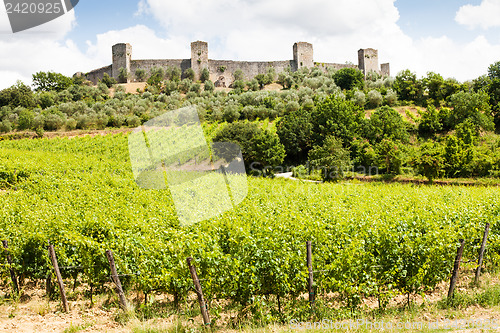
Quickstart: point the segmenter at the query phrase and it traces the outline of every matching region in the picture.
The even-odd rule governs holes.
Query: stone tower
[[[130,77],[130,70],[132,51],[132,46],[127,43],[122,43],[113,45],[112,50],[112,76],[120,83],[124,83],[129,82],[130,78],[123,82],[120,82],[119,77],[120,72],[120,68],[125,68]]]
[[[195,73],[195,80],[199,80],[201,75],[202,68],[208,68],[208,43],[203,41],[197,41],[191,43],[191,67]]]
[[[381,64],[381,75],[386,76],[390,76],[390,64],[388,63],[383,63],[385,64]]]
[[[295,70],[305,67],[310,68],[314,66],[313,55],[313,45],[309,43],[305,42],[298,42],[293,45],[293,60],[296,67]]]
[[[371,71],[373,71],[377,73],[380,73],[378,61],[378,50],[377,50],[369,48],[367,49],[360,49],[358,52],[358,64],[359,68],[364,74],[365,75]]]

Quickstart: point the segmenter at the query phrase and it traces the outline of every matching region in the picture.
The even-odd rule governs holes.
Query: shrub
[[[72,130],[76,129],[77,125],[77,121],[73,118],[68,118],[66,121],[66,122],[65,126],[67,130]]]
[[[395,110],[387,106],[384,106],[377,109],[372,115],[369,122],[367,137],[376,142],[380,142],[384,139],[396,140],[406,142],[409,138],[406,124],[402,116]]]
[[[379,91],[375,90],[370,90],[372,91],[369,91],[367,96],[368,98],[368,102],[371,108],[376,108],[380,106],[383,102],[383,97],[381,93]]]
[[[266,130],[259,128],[257,124],[245,122],[233,122],[222,128],[215,136],[213,142],[230,142],[238,144],[241,148],[247,168],[248,172],[257,170],[255,168],[273,165],[279,165],[283,160],[285,155],[285,151],[283,146],[276,135]],[[249,169],[250,165],[252,170]]]
[[[34,118],[34,114],[31,110],[25,109],[19,113],[18,124],[18,129],[21,130],[26,130],[31,128],[33,124]]]
[[[115,84],[117,83],[116,79],[115,79],[111,77],[106,73],[105,74],[104,72],[103,77],[99,82],[104,84],[109,88],[110,88]]]
[[[200,79],[203,84],[206,81],[210,79],[210,73],[208,69],[209,68],[203,68],[201,72]]]
[[[50,113],[45,116],[44,123],[44,129],[50,131],[55,131],[60,129],[65,125],[66,121],[65,117],[62,115],[57,114],[53,113]]]
[[[213,92],[215,89],[214,83],[210,80],[206,80],[204,83],[204,91],[211,92]]]
[[[343,90],[350,90],[354,88],[363,89],[364,81],[363,82],[364,77],[363,73],[359,69],[355,68],[342,68],[336,72],[333,76],[333,78],[337,86],[338,86]]]
[[[119,70],[119,72],[118,79],[120,83],[125,83],[127,82],[130,75],[126,68],[121,67]]]
[[[441,146],[433,142],[427,142],[420,147],[418,156],[415,162],[416,168],[418,173],[425,176],[428,180],[432,183],[434,179],[439,177],[444,174],[444,165],[443,150]]]
[[[7,120],[2,120],[4,121],[0,122],[0,133],[7,133],[11,131],[12,131],[12,124],[11,122]]]
[[[144,82],[146,79],[147,75],[145,70],[140,68],[137,68],[135,72],[135,76],[138,82]]]
[[[193,69],[191,68],[189,68],[184,71],[184,78],[192,81],[195,79],[195,73]]]
[[[237,69],[233,74],[235,81],[243,81],[244,79],[244,74],[242,70],[241,69]]]
[[[141,121],[139,117],[135,115],[131,115],[126,117],[126,122],[128,127],[137,127],[141,125]]]
[[[402,152],[403,147],[397,143],[389,139],[383,139],[380,143],[376,145],[375,149],[377,156],[379,169],[384,171],[388,174],[400,174],[404,156],[403,151]]]
[[[364,92],[362,91],[356,90],[354,93],[353,101],[355,105],[360,106],[358,107],[364,108],[364,107],[366,103],[366,96]]]
[[[396,104],[397,100],[397,94],[394,90],[390,89],[388,89],[385,96],[385,101],[389,106],[393,106]]]
[[[344,178],[344,174],[351,166],[349,150],[343,148],[341,141],[332,136],[327,136],[322,146],[314,146],[309,152],[308,156],[311,166],[316,169],[320,169],[322,171],[324,180],[335,180]]]

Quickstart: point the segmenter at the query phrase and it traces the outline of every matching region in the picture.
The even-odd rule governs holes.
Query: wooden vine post
[[[460,239],[461,244],[458,249],[454,264],[453,270],[450,282],[450,285],[448,293],[448,302],[452,299],[454,292],[455,287],[457,282],[460,265],[461,260],[465,243],[464,239]]]
[[[485,230],[483,236],[482,242],[479,253],[478,262],[478,266],[476,270],[474,283],[476,286],[479,285],[479,280],[481,272],[481,268],[486,245],[489,231],[490,223],[486,223]]]
[[[60,272],[58,264],[57,259],[53,245],[49,245],[49,256],[53,265],[60,291],[63,305],[63,308],[65,312],[69,312],[69,308],[65,292],[64,285]]]
[[[127,303],[121,282],[118,275],[112,251],[107,249],[106,254],[110,267],[111,275],[112,279],[116,286],[117,294],[118,294],[121,308],[125,311],[127,311]]]
[[[188,256],[187,261],[187,262],[195,288],[197,295],[200,308],[204,322],[205,325],[208,326],[211,324],[208,311],[207,306],[205,302],[201,285],[199,279],[197,275],[196,269],[192,264],[193,258]]]
[[[13,267],[12,266],[12,259],[9,252],[8,251],[8,242],[5,240],[3,240],[2,243],[3,246],[7,252],[6,258],[10,273],[13,286],[15,293],[18,293],[19,291],[19,287],[17,278]]]
[[[315,297],[313,285],[313,278],[312,257],[312,243],[311,241],[307,241],[306,245],[307,253],[307,258],[308,278],[308,283],[309,301],[312,309],[313,307],[314,309]]]

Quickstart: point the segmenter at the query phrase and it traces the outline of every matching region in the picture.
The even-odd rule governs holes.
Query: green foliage
[[[337,138],[347,145],[360,133],[364,123],[364,110],[353,103],[333,96],[329,96],[317,104],[316,108],[311,112],[311,120],[314,144],[320,146],[322,145],[325,138],[330,135]]]
[[[121,67],[119,70],[118,79],[119,83],[125,83],[127,82],[129,77],[130,77],[130,73],[128,72],[126,68]]]
[[[34,120],[34,114],[31,110],[23,109],[19,114],[18,125],[18,129],[21,130],[26,130],[31,128]]]
[[[111,77],[106,73],[104,73],[103,76],[103,78],[98,82],[103,83],[109,88],[110,88],[115,84],[117,83],[116,79]]]
[[[418,131],[421,136],[425,137],[429,137],[433,136],[439,132],[443,130],[443,122],[442,124],[443,119],[441,118],[440,113],[433,105],[429,105],[425,111],[420,111],[419,113],[421,117],[420,121],[418,124]]]
[[[420,146],[419,150],[419,154],[415,162],[416,168],[418,173],[425,176],[428,180],[432,183],[434,179],[444,175],[444,167],[443,150],[442,146],[431,141],[427,142]]]
[[[237,69],[233,74],[235,82],[236,81],[243,81],[245,79],[243,71],[241,69]]]
[[[387,106],[384,106],[377,109],[371,116],[369,121],[367,137],[375,142],[379,142],[384,139],[388,139],[397,141],[408,142],[409,136],[406,124],[402,116],[394,109]]]
[[[417,78],[416,74],[408,70],[404,70],[397,75],[394,82],[393,88],[397,92],[399,99],[403,100],[408,101],[420,102],[422,98],[423,94],[423,86],[421,82]]]
[[[211,92],[213,92],[215,89],[214,83],[210,80],[206,80],[204,83],[204,91]]]
[[[370,90],[367,95],[369,107],[372,108],[376,108],[383,104],[383,97],[382,95],[379,91],[375,90]]]
[[[366,96],[364,92],[362,91],[356,90],[355,89],[354,94],[352,101],[353,101],[355,105],[359,106],[359,107],[364,109],[366,102]]]
[[[490,112],[490,106],[488,102],[489,98],[487,94],[481,93],[458,92],[450,97],[450,105],[453,109],[448,121],[452,129],[454,128],[459,124],[467,119],[471,119],[472,122],[480,128],[486,130],[493,130],[494,128],[493,118]]]
[[[148,86],[156,87],[158,89],[160,88],[165,75],[164,69],[160,67],[155,67],[150,70],[150,76],[148,80],[147,81]]]
[[[343,90],[350,90],[356,88],[363,89],[364,83],[364,75],[359,69],[355,68],[342,68],[336,72],[333,76],[333,78],[337,86],[338,86]]]
[[[384,172],[388,174],[400,174],[403,163],[404,155],[403,148],[404,148],[401,144],[390,139],[384,138],[380,143],[376,145],[375,149],[377,156],[379,169]]]
[[[165,72],[165,76],[167,79],[172,81],[177,82],[181,81],[181,69],[178,67],[168,67]]]
[[[33,84],[35,87],[35,91],[55,91],[57,92],[62,91],[70,87],[73,83],[72,79],[62,74],[49,71],[50,72],[38,72],[32,75]]]
[[[251,166],[253,162],[256,167],[263,167],[271,165],[278,165],[283,162],[285,155],[285,150],[283,146],[280,142],[279,137],[267,130],[261,129],[256,123],[240,122],[234,122],[225,126],[217,133],[213,139],[214,142],[230,142],[238,144],[241,148],[246,166]]]
[[[202,69],[200,77],[200,81],[203,83],[210,79],[210,73],[208,69],[208,67],[207,69],[206,67]]]
[[[192,68],[188,68],[184,71],[183,75],[185,79],[190,79],[188,80],[194,81],[195,77],[195,73],[193,69]]]
[[[137,70],[136,68],[135,75],[136,79],[140,82],[144,82],[146,80],[147,76],[146,70],[139,68]]]
[[[276,125],[277,130],[277,134],[284,146],[286,153],[286,157],[289,162],[301,163],[305,162],[309,151],[312,146],[311,142],[312,128],[310,113],[303,109],[299,109],[292,112],[279,120]]]
[[[352,165],[349,150],[343,148],[341,141],[332,136],[327,136],[322,146],[314,146],[309,152],[308,157],[311,167],[321,170],[324,180],[336,180],[344,178],[344,174]]]
[[[35,97],[30,87],[19,81],[14,85],[0,91],[0,107],[5,106],[9,106],[13,108],[20,106],[26,108],[31,108],[35,106]]]
[[[0,234],[7,240],[18,275],[31,280],[45,279],[51,268],[46,249],[47,241],[55,246],[60,267],[77,266],[83,268],[79,275],[87,283],[92,282],[95,293],[108,288],[109,268],[104,251],[112,248],[125,291],[131,288],[143,293],[162,292],[172,299],[182,300],[195,296],[185,258],[193,256],[207,299],[222,299],[251,308],[274,299],[277,294],[295,307],[293,299],[307,293],[304,242],[313,241],[316,290],[336,295],[341,307],[356,307],[362,298],[427,292],[449,278],[459,237],[469,240],[462,260],[475,260],[485,221],[491,224],[485,263],[493,266],[500,246],[498,239],[498,189],[490,187],[454,187],[412,186],[397,184],[313,184],[283,180],[248,177],[248,197],[233,210],[192,226],[180,227],[172,198],[164,191],[145,190],[137,187],[130,171],[127,135],[115,135],[35,140],[5,140],[0,142],[0,179],[11,179],[15,173],[26,173],[29,177],[17,177],[16,184],[19,190],[0,196]],[[490,304],[497,292],[492,296],[484,296],[482,304]],[[69,278],[71,271],[62,270],[63,278]],[[4,265],[0,274],[9,274]]]

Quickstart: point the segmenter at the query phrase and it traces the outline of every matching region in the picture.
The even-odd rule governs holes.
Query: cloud
[[[476,6],[468,4],[461,7],[456,14],[455,19],[457,23],[467,26],[472,29],[478,26],[483,29],[487,29],[491,27],[500,27],[500,22],[499,18],[500,14],[500,0],[483,0],[480,5]]]

